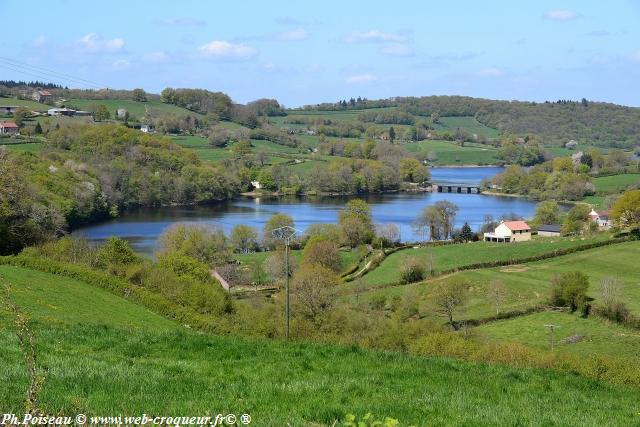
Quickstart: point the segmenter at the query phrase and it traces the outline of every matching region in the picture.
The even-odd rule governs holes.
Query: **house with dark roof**
[[[531,227],[524,221],[503,221],[495,228],[494,232],[484,233],[484,240],[492,242],[501,242],[510,243],[531,240]]]
[[[19,132],[19,128],[17,124],[13,122],[0,122],[0,134],[16,134]]]
[[[561,236],[561,226],[558,224],[545,224],[538,227],[538,236],[551,237],[557,237]]]

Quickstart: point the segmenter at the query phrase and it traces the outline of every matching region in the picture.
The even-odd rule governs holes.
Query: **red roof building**
[[[18,133],[19,129],[18,125],[15,124],[17,123],[11,122],[0,122],[0,134],[14,134]]]

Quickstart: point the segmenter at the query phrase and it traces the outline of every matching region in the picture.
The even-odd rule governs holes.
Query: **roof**
[[[532,228],[524,221],[504,221],[503,224],[512,231],[530,230]]]
[[[557,232],[559,233],[561,229],[560,225],[556,224],[544,224],[539,227],[538,226],[538,231],[551,232]]]
[[[17,127],[19,126],[12,122],[0,122],[0,126],[7,128],[19,128]]]
[[[43,96],[52,96],[52,95],[49,91],[43,90],[38,92],[40,93],[39,94]]]

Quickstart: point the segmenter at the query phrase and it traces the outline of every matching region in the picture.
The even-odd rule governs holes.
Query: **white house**
[[[531,240],[531,227],[524,221],[503,221],[495,228],[494,232],[488,233],[484,233],[484,240],[494,242],[512,242],[527,241]]]
[[[613,224],[609,217],[609,211],[601,211],[597,212],[593,208],[589,214],[589,218],[596,223],[600,229],[610,229]]]
[[[148,124],[143,124],[140,126],[140,130],[145,133],[149,133],[153,131],[153,126]]]
[[[259,181],[251,181],[252,186],[256,189],[262,189],[263,187]]]

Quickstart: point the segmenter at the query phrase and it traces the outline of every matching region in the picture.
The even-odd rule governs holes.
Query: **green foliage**
[[[98,251],[97,255],[98,261],[104,265],[116,264],[114,265],[122,265],[131,264],[139,260],[137,256],[126,241],[117,237],[109,237]]]
[[[213,113],[222,118],[231,119],[232,101],[226,94],[219,92],[212,92],[201,89],[181,89],[165,88],[161,93],[161,98],[163,102],[176,105],[194,111],[205,114],[208,113]]]
[[[378,419],[371,413],[367,413],[360,418],[352,414],[347,414],[344,418],[342,426],[346,427],[399,427],[400,425],[398,420],[390,417],[386,417],[383,419]]]
[[[560,221],[560,211],[558,203],[555,201],[543,201],[537,204],[536,209],[533,220],[529,223],[534,227],[538,227],[545,224],[558,224]]]
[[[630,227],[640,227],[640,190],[626,191],[615,203],[611,211],[611,215],[614,220],[623,226]]]
[[[423,262],[421,262],[418,258],[414,257],[405,258],[401,267],[400,274],[400,283],[403,284],[418,282],[426,278],[427,274],[426,268]]]
[[[133,89],[132,94],[133,100],[137,102],[147,102],[147,95],[144,90],[140,88],[135,88],[137,89]]]
[[[335,272],[340,272],[342,265],[342,260],[340,256],[338,245],[333,241],[328,240],[324,237],[316,236],[309,239],[306,243],[302,255],[303,263],[308,264],[318,264],[326,268]]]
[[[168,256],[174,254],[184,255],[190,257],[207,266],[216,266],[223,265],[231,261],[231,253],[228,247],[226,239],[222,230],[218,228],[204,225],[180,223],[176,223],[163,232],[159,239],[158,247],[159,245],[158,257]]]
[[[207,265],[190,256],[175,252],[160,256],[159,255],[158,262],[159,266],[173,272],[178,276],[191,278],[191,279],[205,283],[211,282],[211,277]]]
[[[587,292],[589,284],[589,280],[585,274],[579,271],[563,273],[553,278],[552,283],[550,297],[550,303],[556,306],[564,306],[569,307],[572,312],[579,310],[583,315],[587,316],[589,308],[588,305]]]

